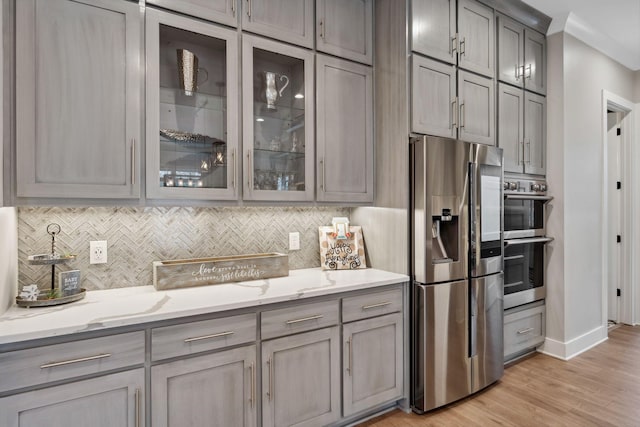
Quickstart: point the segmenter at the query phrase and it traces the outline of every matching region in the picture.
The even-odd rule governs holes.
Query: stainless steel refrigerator
[[[503,314],[502,187],[503,173],[501,148],[436,137],[411,138],[411,202],[412,338],[412,408],[420,413],[448,404],[478,391],[498,380],[503,374]]]

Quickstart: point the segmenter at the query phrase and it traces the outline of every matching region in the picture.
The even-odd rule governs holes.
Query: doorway
[[[636,290],[634,285],[636,273],[632,260],[632,253],[638,249],[634,237],[637,232],[633,219],[637,197],[634,197],[635,175],[633,165],[637,163],[635,157],[640,154],[634,146],[634,104],[612,93],[602,90],[602,145],[603,163],[602,188],[602,258],[602,326],[607,327],[609,319],[617,323],[635,324],[634,304]]]

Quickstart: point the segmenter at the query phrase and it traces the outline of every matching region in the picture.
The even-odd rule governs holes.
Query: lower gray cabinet
[[[330,424],[340,419],[340,356],[339,327],[332,327],[262,342],[262,411],[264,427],[279,426],[318,426]]]
[[[536,347],[544,343],[545,337],[545,317],[546,311],[544,301],[539,301],[534,303],[521,306],[504,311],[504,361],[507,362],[514,359],[527,352],[535,350]]]
[[[344,413],[345,417],[375,406],[401,397],[403,392],[403,330],[401,313],[396,313],[375,318],[358,321],[343,325],[343,385]]]
[[[80,426],[105,427],[121,426],[126,427],[144,426],[144,368],[131,370],[90,379],[13,395],[8,397],[0,398],[0,425],[4,427]]]
[[[151,410],[152,426],[157,427],[170,426],[174,427],[187,426],[238,426],[251,427],[257,425],[256,384],[256,346],[252,345],[221,352],[157,365],[151,368]]]

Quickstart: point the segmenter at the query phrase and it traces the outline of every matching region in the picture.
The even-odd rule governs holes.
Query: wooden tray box
[[[285,276],[289,275],[288,260],[288,255],[279,253],[264,253],[256,254],[180,260],[158,261],[153,262],[153,283],[156,290],[178,289],[187,287],[264,279]]]

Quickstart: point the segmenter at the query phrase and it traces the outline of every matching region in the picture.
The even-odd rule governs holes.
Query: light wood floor
[[[563,361],[541,354],[537,354],[506,368],[504,376],[499,382],[482,392],[445,408],[424,415],[406,414],[397,410],[364,423],[360,427],[441,426],[574,426],[578,427],[595,426],[640,426],[640,327],[622,326],[609,332],[609,339],[596,347],[568,361]]]

